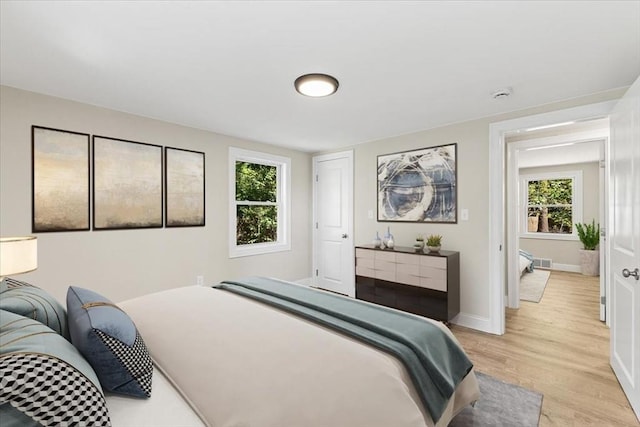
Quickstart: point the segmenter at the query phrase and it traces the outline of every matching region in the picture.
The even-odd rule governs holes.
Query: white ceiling
[[[234,136],[312,152],[332,149],[627,86],[640,75],[640,1],[482,1],[368,2],[300,1],[260,2],[152,1],[120,2],[2,1],[0,13],[0,84],[7,85]],[[330,73],[340,81],[339,91],[331,97],[316,99],[299,96],[292,87],[296,76],[312,72]],[[494,100],[490,94],[506,86],[514,89],[510,98]]]

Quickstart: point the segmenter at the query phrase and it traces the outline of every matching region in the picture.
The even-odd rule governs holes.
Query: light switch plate
[[[468,221],[469,219],[469,210],[467,209],[461,209],[461,220],[464,221]]]

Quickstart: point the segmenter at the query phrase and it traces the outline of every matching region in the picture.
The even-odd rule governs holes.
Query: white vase
[[[580,249],[580,259],[581,271],[582,275],[589,276],[599,276],[599,250],[588,250]]]

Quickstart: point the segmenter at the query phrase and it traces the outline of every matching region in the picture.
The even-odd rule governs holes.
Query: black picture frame
[[[190,227],[205,226],[206,219],[205,200],[205,153],[197,151],[169,147],[165,147],[165,182],[164,186],[165,196],[165,227],[169,228],[176,227]]]
[[[31,125],[31,175],[32,233],[83,231],[90,230],[90,135],[83,133],[47,127]]]
[[[453,224],[457,223],[457,143],[446,144],[377,156],[377,221],[382,222],[444,223]]]
[[[94,135],[92,147],[93,199],[93,230],[104,230],[152,228],[163,228],[163,212],[163,147],[158,145]]]

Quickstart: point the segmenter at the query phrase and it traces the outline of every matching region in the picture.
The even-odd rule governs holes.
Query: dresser
[[[355,247],[356,298],[447,322],[457,315],[460,309],[459,274],[459,252],[441,250],[436,253],[424,253],[413,248],[397,247],[393,249],[385,249],[375,248],[372,244]]]

